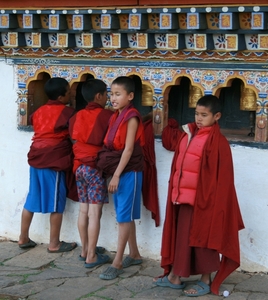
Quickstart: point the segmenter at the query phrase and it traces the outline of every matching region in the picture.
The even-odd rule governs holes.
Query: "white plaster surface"
[[[1,140],[0,147],[0,237],[5,237],[12,240],[18,240],[21,213],[27,193],[29,180],[29,168],[27,162],[27,154],[31,141],[32,133],[17,130],[17,89],[13,66],[9,65],[0,60],[0,87],[1,95],[0,100],[1,104],[0,115],[0,136]],[[268,217],[268,186],[267,182],[268,174],[268,150],[263,150],[239,146],[231,146],[234,163],[236,188],[246,229],[240,232],[241,250],[241,269],[252,272],[259,271],[268,271]],[[160,248],[163,222],[165,211],[165,206],[170,168],[173,153],[168,151],[163,148],[160,140],[156,139],[155,144],[156,150],[158,177],[159,203],[161,214],[161,226],[156,228],[149,212],[143,206],[141,220],[137,221],[137,233],[139,246],[143,257],[160,258]],[[104,246],[111,250],[116,250],[117,234],[117,227],[111,198],[110,203],[105,206],[102,219],[102,226],[99,240],[99,244]],[[78,204],[68,200],[62,227],[61,240],[80,242],[77,228]],[[39,243],[48,243],[49,235],[49,215],[35,214],[30,231],[31,238]]]

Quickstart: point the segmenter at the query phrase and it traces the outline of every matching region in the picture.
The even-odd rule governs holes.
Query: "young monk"
[[[60,240],[60,231],[62,222],[62,218],[66,203],[67,188],[66,183],[66,176],[70,173],[72,166],[72,144],[69,138],[68,125],[70,117],[74,114],[74,109],[65,105],[70,103],[70,89],[69,84],[64,78],[52,78],[46,82],[44,89],[49,99],[47,103],[34,112],[31,117],[31,121],[34,131],[33,141],[28,154],[28,162],[30,166],[30,183],[29,192],[22,212],[21,225],[21,231],[18,243],[19,247],[24,249],[27,248],[35,247],[36,243],[29,238],[29,229],[35,212],[44,213],[50,213],[50,239],[49,246],[47,250],[51,253],[66,252],[74,249],[77,245],[76,243],[68,243]]]
[[[217,97],[210,95],[199,98],[195,112],[195,122],[183,126],[184,132],[178,142],[173,159],[169,184],[165,221],[163,230],[161,254],[162,256],[161,265],[164,269],[164,276],[154,279],[155,285],[179,289],[184,289],[186,284],[181,281],[181,277],[187,277],[194,275],[201,274],[200,280],[194,285],[183,291],[186,296],[193,297],[204,295],[211,292],[219,295],[219,287],[223,280],[240,265],[238,231],[244,228],[235,191],[232,158],[230,147],[227,140],[221,133],[217,122],[221,116],[221,103]],[[212,283],[211,273],[218,271]],[[221,261],[218,254],[222,255]]]
[[[135,220],[140,218],[141,190],[142,186],[143,156],[142,147],[144,144],[144,131],[140,113],[132,106],[132,101],[134,97],[134,91],[135,85],[132,79],[128,77],[123,76],[117,78],[112,82],[111,89],[110,100],[113,107],[116,111],[110,121],[108,131],[104,140],[104,147],[99,153],[98,162],[98,166],[107,176],[111,176],[111,180],[108,186],[108,191],[113,194],[116,217],[118,224],[118,236],[117,251],[113,263],[100,276],[101,279],[108,280],[114,279],[122,273],[124,268],[142,263],[142,259],[137,246]],[[123,262],[123,256],[127,242],[128,243],[130,252]]]
[[[101,149],[108,126],[110,118],[113,112],[104,108],[107,101],[107,89],[106,85],[103,81],[96,79],[91,79],[82,84],[82,94],[84,99],[88,103],[86,107],[78,112],[71,118],[69,127],[70,135],[74,142],[73,148],[74,156],[74,166],[73,170],[76,176],[76,181],[80,207],[78,221],[78,228],[82,245],[82,251],[79,259],[85,262],[84,267],[91,268],[108,262],[111,258],[107,255],[104,256],[105,248],[101,247],[97,247],[97,243],[100,230],[100,220],[104,203],[108,203],[108,193],[106,180],[102,178],[99,172],[96,168],[96,159],[98,151]]]

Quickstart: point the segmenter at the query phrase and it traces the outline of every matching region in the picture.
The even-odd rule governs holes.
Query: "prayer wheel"
[[[153,93],[151,88],[147,85],[143,84],[142,87],[142,106],[153,106]]]
[[[241,110],[252,111],[256,110],[256,95],[253,89],[247,88],[244,87],[244,85],[241,89],[240,107]]]
[[[195,108],[196,106],[197,101],[204,95],[202,95],[202,91],[199,87],[195,86],[192,86],[191,84],[190,88],[189,99],[189,107],[191,108]]]

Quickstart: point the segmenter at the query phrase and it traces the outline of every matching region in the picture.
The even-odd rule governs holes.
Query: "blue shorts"
[[[142,177],[142,172],[135,172],[131,172],[123,173],[120,177],[119,183],[118,190],[113,196],[117,222],[121,223],[130,222],[134,220],[140,218],[141,201]]]
[[[27,210],[31,212],[49,213],[53,213],[55,212],[59,213],[63,213],[66,203],[66,192],[65,173],[62,171],[58,172],[48,168],[44,169],[38,169],[30,166],[30,183],[28,195],[24,207]]]
[[[106,179],[102,178],[98,170],[85,165],[80,165],[76,171],[76,182],[78,195],[80,203],[97,204],[109,203],[108,197],[108,193]]]

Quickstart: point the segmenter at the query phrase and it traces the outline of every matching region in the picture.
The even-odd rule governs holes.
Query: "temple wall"
[[[27,154],[31,142],[32,132],[23,131],[16,128],[19,123],[18,107],[17,68],[2,59],[0,63],[0,88],[1,92],[0,129],[1,142],[0,147],[0,208],[0,236],[17,241],[20,230],[20,217],[27,193],[29,181],[29,167],[27,163]],[[235,145],[231,145],[233,156],[235,172],[235,181],[240,205],[246,228],[240,233],[241,249],[241,269],[252,272],[259,271],[268,272],[268,257],[267,253],[268,243],[268,221],[267,217],[268,209],[267,197],[268,193],[267,179],[268,171],[268,162],[267,158],[268,150]],[[171,161],[173,153],[163,149],[160,139],[155,139],[157,163],[159,199],[161,223],[160,227],[156,228],[149,212],[142,206],[142,217],[137,223],[138,244],[144,257],[160,258],[160,247],[169,173]],[[105,206],[102,219],[102,225],[99,244],[115,252],[117,239],[117,228],[112,200]],[[67,241],[80,241],[77,228],[78,204],[68,200],[63,222],[61,239]],[[33,220],[30,233],[31,238],[39,243],[47,243],[49,238],[49,216],[36,214]]]

